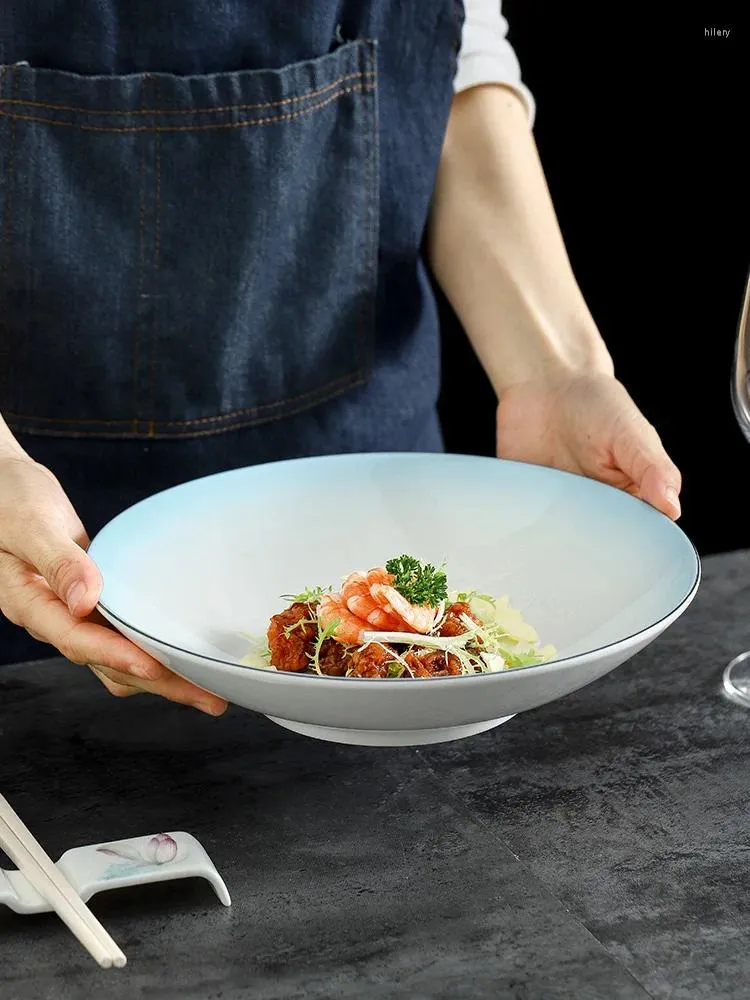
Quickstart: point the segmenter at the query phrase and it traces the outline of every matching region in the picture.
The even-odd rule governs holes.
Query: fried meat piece
[[[283,611],[271,618],[267,634],[271,665],[280,670],[298,672],[308,668],[313,654],[318,630],[315,606],[307,603],[295,602]]]
[[[319,654],[318,661],[321,673],[330,676],[344,676],[347,671],[349,659],[349,647],[334,639],[327,639],[322,642]]]
[[[473,621],[478,624],[478,620],[471,611],[470,606],[467,602],[455,602],[448,607],[437,634],[446,637],[451,637],[463,634],[467,631],[467,626],[461,619],[460,615],[465,615]]]
[[[409,666],[411,672],[414,677],[454,676],[461,673],[460,661],[454,654],[439,650],[411,650],[405,654],[404,659]]]
[[[371,643],[362,648],[353,650],[348,657],[348,671],[351,676],[377,678],[387,677],[390,665],[397,661],[395,652],[387,644]]]

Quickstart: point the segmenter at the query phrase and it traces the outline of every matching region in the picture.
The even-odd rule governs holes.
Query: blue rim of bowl
[[[527,670],[551,672],[561,666],[586,657],[611,651],[655,629],[689,605],[695,597],[702,578],[702,569],[700,556],[693,542],[682,532],[683,536],[690,545],[694,554],[696,569],[693,581],[686,595],[667,613],[647,627],[611,643],[580,653],[527,667],[507,671],[446,677],[409,678],[410,684],[433,684],[440,682],[455,684],[502,676]],[[375,678],[341,677],[300,672],[283,671],[262,667],[246,666],[239,663],[205,655],[170,643],[149,634],[129,623],[100,602],[96,607],[133,632],[164,647],[200,660],[245,672],[251,671],[263,675],[287,676],[319,683],[322,679],[332,682],[367,683],[379,686],[401,684],[405,678]]]

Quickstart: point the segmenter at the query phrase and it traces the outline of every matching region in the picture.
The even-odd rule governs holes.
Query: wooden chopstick
[[[12,808],[4,796],[0,795],[0,846],[37,890],[50,904],[60,918],[102,968],[123,967],[126,963],[126,957],[106,930],[48,856]]]

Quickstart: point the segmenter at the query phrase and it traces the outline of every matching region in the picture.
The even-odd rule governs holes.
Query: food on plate
[[[473,591],[449,592],[446,571],[404,554],[368,571],[355,571],[345,578],[339,591],[319,587],[285,597],[289,604],[270,619],[265,644],[258,644],[242,661],[243,665],[265,667],[281,671],[345,677],[396,679],[442,677],[488,673],[541,664],[556,656],[553,645],[540,646],[537,633],[510,604],[507,597],[496,598]]]

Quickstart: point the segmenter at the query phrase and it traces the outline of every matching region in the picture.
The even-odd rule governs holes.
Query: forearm
[[[522,101],[512,91],[501,86],[479,86],[461,93],[454,100],[436,184],[429,235],[429,255],[434,274],[458,316],[498,396],[511,384],[572,372],[613,374],[612,361],[574,278]]]

